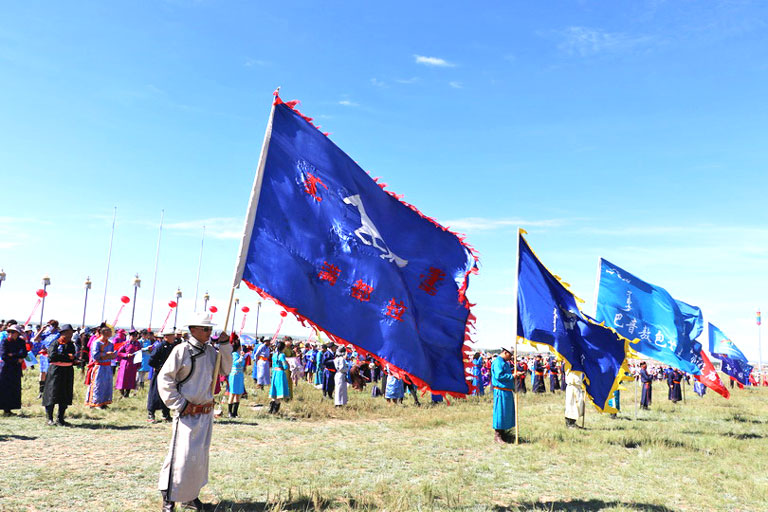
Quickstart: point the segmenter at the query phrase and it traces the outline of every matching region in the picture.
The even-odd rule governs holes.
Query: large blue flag
[[[630,340],[638,340],[632,346],[633,350],[691,374],[698,375],[700,370],[697,364],[699,357],[693,347],[693,341],[703,332],[703,316],[700,309],[675,299],[664,289],[646,282],[601,258],[600,266],[599,291],[597,301],[597,320],[613,328],[621,335]]]
[[[741,361],[725,356],[721,356],[722,366],[722,372],[736,379],[740,383],[744,385],[750,385],[749,381],[749,377],[752,371],[753,367],[745,362]]]
[[[469,390],[465,340],[472,317],[465,294],[470,274],[476,272],[476,257],[460,238],[386,191],[296,109],[294,102],[285,103],[276,98],[246,223],[239,277],[251,287],[342,344],[350,344],[388,364],[394,374],[407,374],[418,386],[439,394],[465,395]]]
[[[606,403],[629,371],[626,356],[628,341],[622,339],[612,330],[596,322],[580,311],[575,296],[552,274],[541,263],[530,248],[521,233],[519,237],[518,314],[517,335],[533,345],[542,344],[548,346],[565,360],[567,369],[585,374],[586,391],[598,409],[605,412],[617,412]]]
[[[709,322],[708,326],[709,352],[715,357],[721,360],[724,355],[731,359],[740,361],[744,363],[748,363],[748,360],[738,347],[718,328]]]

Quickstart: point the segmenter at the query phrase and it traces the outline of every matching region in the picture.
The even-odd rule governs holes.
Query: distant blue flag
[[[579,310],[575,296],[552,274],[548,271],[531,250],[523,236],[519,233],[518,316],[517,335],[530,343],[547,345],[563,358],[573,371],[582,372],[586,378],[586,391],[600,411],[615,412],[607,403],[628,371],[626,355],[626,342],[610,329],[597,323]]]
[[[745,362],[733,359],[726,356],[721,356],[722,366],[721,368],[724,373],[734,378],[740,383],[744,385],[750,385],[749,381],[749,377],[752,371],[753,367]]]
[[[613,328],[621,335],[630,340],[640,340],[631,347],[635,351],[691,374],[698,375],[701,371],[697,364],[700,355],[695,351],[692,342],[703,332],[703,316],[700,309],[675,299],[664,289],[646,282],[601,258],[597,313],[597,320]]]
[[[383,189],[345,153],[294,108],[295,103],[284,103],[277,97],[265,145],[266,153],[261,177],[257,177],[254,193],[258,206],[249,210],[241,259],[242,279],[251,287],[341,344],[351,344],[364,354],[370,354],[389,364],[394,374],[408,374],[414,383],[435,393],[462,395],[468,393],[465,335],[473,319],[465,295],[470,273],[476,272],[476,258],[460,238]]]
[[[708,325],[709,351],[715,358],[720,359],[724,356],[747,364],[748,360],[738,347],[717,327],[710,323]]]

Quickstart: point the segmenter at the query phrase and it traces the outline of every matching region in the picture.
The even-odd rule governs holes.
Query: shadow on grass
[[[215,424],[228,425],[235,425],[252,426],[256,426],[259,424],[255,421],[234,420],[232,419],[219,419],[214,422]]]
[[[605,501],[597,499],[586,500],[527,502],[522,503],[514,507],[495,506],[493,510],[497,512],[510,512],[518,510],[550,511],[554,512],[561,511],[584,512],[597,512],[606,509],[620,506],[633,511],[642,512],[674,512],[674,510],[665,506],[645,503],[631,503],[616,501]]]
[[[101,430],[134,430],[138,429],[147,428],[143,425],[116,425],[103,423],[85,422],[79,422],[75,423],[72,423],[70,428],[80,429]]]
[[[758,424],[762,424],[765,422],[763,421],[747,417],[741,414],[736,413],[738,414],[732,414],[730,419],[737,422],[744,423]]]
[[[741,440],[752,439],[761,439],[766,437],[760,434],[752,433],[740,433],[728,432],[723,435],[730,437]]]
[[[224,500],[216,505],[213,512],[269,512],[277,510],[282,511],[306,511],[324,509],[330,504],[326,501],[321,499],[317,504],[314,500],[307,498],[300,498],[290,502],[274,502],[270,503],[254,501],[255,502],[245,501],[238,501]]]
[[[11,440],[17,440],[26,441],[39,439],[35,436],[29,436],[10,434],[0,434],[0,442]]]

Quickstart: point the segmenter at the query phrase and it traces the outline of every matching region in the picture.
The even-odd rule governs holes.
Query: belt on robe
[[[184,411],[181,412],[180,416],[188,416],[192,415],[209,414],[213,409],[216,402],[212,401],[204,404],[189,404],[185,407]]]
[[[335,372],[338,370],[334,369],[324,368],[326,370],[330,372]]]
[[[537,371],[535,372],[537,376],[543,376],[543,371]]]
[[[111,362],[108,362],[104,363],[96,363],[97,366],[111,366],[112,364]]]
[[[69,362],[51,362],[50,365],[58,366],[63,367],[69,367],[73,366],[73,363]]]
[[[514,390],[512,389],[495,386],[491,386],[494,388],[492,389],[498,390],[514,392]]]
[[[259,355],[258,360],[263,361],[268,361],[268,358],[261,356],[260,357]]]
[[[673,381],[673,384],[680,384],[680,381]]]
[[[273,370],[276,371],[284,371],[284,369],[280,367],[273,367]]]

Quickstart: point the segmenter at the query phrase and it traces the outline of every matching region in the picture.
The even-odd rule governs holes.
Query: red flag
[[[721,395],[726,399],[730,397],[730,394],[728,390],[723,384],[718,373],[712,364],[705,352],[702,349],[701,353],[701,357],[703,361],[703,365],[701,369],[701,375],[694,375],[695,379],[714,391]]]
[[[753,386],[758,386],[758,384],[753,374],[750,374],[749,379],[750,384]]]

